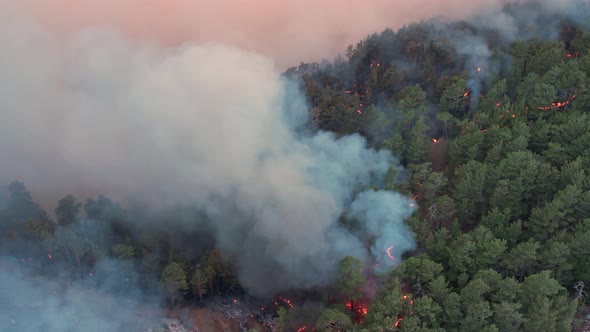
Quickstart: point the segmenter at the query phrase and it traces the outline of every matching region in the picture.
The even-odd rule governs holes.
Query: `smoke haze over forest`
[[[44,30],[57,34],[59,38],[74,35],[87,28],[115,29],[133,38],[170,46],[208,42],[224,43],[264,54],[272,58],[280,69],[306,62],[332,58],[343,52],[349,44],[354,44],[369,34],[391,28],[395,30],[407,24],[436,16],[452,20],[466,18],[474,14],[497,10],[510,1],[504,0],[480,0],[474,1],[456,0],[446,1],[428,0],[406,1],[376,0],[358,1],[354,0],[286,1],[262,0],[246,1],[242,0],[202,1],[178,0],[163,1],[117,0],[94,1],[56,0],[40,2],[33,0],[15,1],[1,0],[0,5],[3,13],[31,20],[42,25]],[[541,5],[553,7],[566,7],[574,1],[568,0],[555,1],[545,0],[533,0]]]
[[[271,296],[280,291],[329,285],[334,280],[338,261],[350,254],[388,271],[400,262],[402,254],[416,249],[415,234],[403,221],[420,207],[402,193],[382,189],[385,176],[408,177],[399,160],[390,150],[373,148],[357,129],[353,135],[339,135],[310,126],[310,103],[300,85],[280,75],[283,70],[302,62],[332,60],[368,34],[434,17],[469,20],[497,33],[502,41],[514,42],[519,27],[510,16],[496,14],[508,1],[493,0],[471,1],[399,1],[377,0],[362,1],[228,0],[217,1],[161,0],[48,1],[22,0],[0,0],[0,150],[2,157],[0,188],[13,180],[23,181],[32,195],[49,213],[59,199],[71,193],[81,201],[102,194],[124,204],[139,201],[149,203],[149,212],[166,214],[178,206],[199,211],[199,219],[170,213],[167,227],[189,232],[204,230],[230,262],[240,284],[252,295]],[[447,32],[453,55],[465,61],[466,85],[476,102],[496,60],[483,37],[468,29]],[[45,285],[0,273],[0,280],[9,280],[19,292],[0,286],[0,293],[17,307],[23,298],[53,291]],[[572,1],[539,1],[540,8],[571,10]],[[86,294],[83,288],[72,287],[69,303],[78,303]],[[106,309],[95,322],[102,327],[113,314]],[[48,320],[54,319],[60,306],[52,302]],[[340,220],[346,215],[356,227],[345,227]],[[518,13],[536,22],[535,12]],[[148,222],[141,219],[130,222],[137,228]],[[70,225],[62,232],[83,232]],[[428,26],[446,31],[446,24]],[[16,264],[8,259],[3,266]],[[106,306],[118,297],[105,300]]]

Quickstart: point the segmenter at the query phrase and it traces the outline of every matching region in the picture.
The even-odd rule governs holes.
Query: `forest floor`
[[[572,325],[572,331],[575,332],[590,332],[590,307],[586,306],[581,309],[578,312],[575,316],[574,321]]]
[[[204,332],[226,332],[245,331],[249,329],[254,329],[261,332],[268,330],[260,324],[255,315],[253,309],[248,305],[239,302],[229,303],[223,303],[219,301],[211,301],[200,307],[187,307],[170,309],[168,312],[168,318],[176,319],[182,323],[189,332],[195,331]]]

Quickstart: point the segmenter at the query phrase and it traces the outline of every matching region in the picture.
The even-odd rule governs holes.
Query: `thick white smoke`
[[[300,135],[294,129],[306,120],[305,99],[294,86],[282,81],[269,58],[232,47],[216,44],[187,45],[179,48],[165,49],[135,42],[109,30],[87,30],[57,44],[53,36],[34,24],[12,24],[3,22],[0,31],[0,44],[7,47],[0,60],[0,107],[3,111],[0,126],[0,150],[4,156],[0,178],[3,183],[15,178],[24,181],[34,194],[55,198],[71,193],[81,196],[100,193],[117,198],[138,196],[161,205],[194,204],[203,209],[210,218],[218,245],[230,258],[238,270],[241,283],[257,294],[293,287],[310,287],[328,282],[338,260],[348,254],[364,257],[366,242],[338,226],[338,219],[353,198],[353,191],[383,176],[396,161],[388,152],[369,150],[361,136],[337,138],[330,134]],[[387,219],[396,222],[395,227],[408,233],[401,221],[406,212],[390,214]],[[401,196],[387,203],[408,206],[409,202]],[[412,244],[398,247],[398,253],[411,248]],[[377,238],[385,235],[372,231]],[[384,239],[385,244],[397,239]],[[272,282],[266,279],[272,273]]]
[[[97,278],[92,278],[64,287],[64,280],[51,280],[41,277],[31,277],[37,263],[33,261],[18,262],[14,259],[0,258],[0,330],[13,332],[40,331],[54,332],[69,331],[144,331],[161,325],[159,318],[164,314],[153,298],[139,294],[134,283],[128,283],[125,293],[113,294],[108,285],[110,280],[101,274],[106,271],[98,267]],[[102,279],[99,286],[94,279]],[[113,262],[102,262],[105,267]]]

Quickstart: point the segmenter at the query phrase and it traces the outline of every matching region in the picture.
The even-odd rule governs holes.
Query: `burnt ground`
[[[590,308],[589,306],[585,306],[581,308],[580,308],[576,314],[574,320],[572,324],[572,331],[575,332],[590,332]]]
[[[173,319],[176,325],[181,324],[182,328],[177,329],[178,332],[191,332],[195,331],[204,332],[226,332],[245,331],[249,329],[254,329],[261,332],[272,331],[269,327],[276,323],[275,319],[270,312],[261,311],[260,308],[240,299],[218,298],[205,302],[203,305],[170,309],[168,312],[168,318]],[[168,325],[168,329],[172,330],[168,324],[163,325]]]

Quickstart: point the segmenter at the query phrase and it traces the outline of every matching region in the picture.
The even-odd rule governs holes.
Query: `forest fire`
[[[386,252],[389,258],[394,261],[398,261],[396,259],[391,252],[391,250],[392,250],[394,246],[392,245],[386,249]]]
[[[368,300],[361,300],[354,302],[349,300],[345,302],[345,304],[346,308],[354,313],[354,318],[357,323],[363,323],[365,317],[368,312],[369,308],[370,305]]]
[[[433,143],[437,143],[438,141],[438,139],[434,138],[432,140]]]
[[[307,326],[304,326],[299,328],[298,327],[297,332],[302,332],[306,330],[307,328]]]
[[[282,301],[286,304],[291,308],[295,307],[294,306],[291,301],[291,300],[285,298],[281,296],[278,296],[278,299]],[[276,305],[276,300],[275,303]]]
[[[555,101],[550,104],[552,105],[545,106],[541,106],[537,108],[540,110],[549,110],[562,108],[570,104],[576,97],[576,95],[571,95],[573,96],[569,98],[564,101]]]
[[[469,89],[464,92],[463,97],[465,97],[465,98],[470,96],[472,91],[470,90],[472,89]]]

